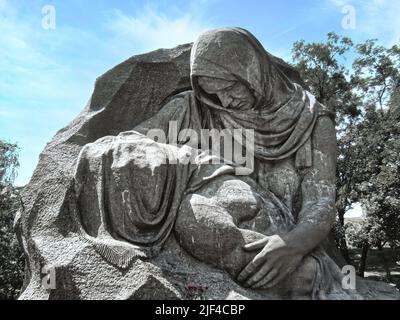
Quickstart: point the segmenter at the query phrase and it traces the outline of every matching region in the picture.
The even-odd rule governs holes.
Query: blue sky
[[[400,0],[321,0],[239,1],[229,0],[165,1],[99,0],[95,1],[73,0],[44,1],[34,0],[0,0],[0,138],[10,142],[17,142],[21,148],[20,160],[21,166],[16,185],[23,185],[28,182],[38,161],[39,154],[58,129],[64,127],[83,109],[91,94],[95,79],[107,70],[130,56],[162,47],[168,48],[180,44],[194,41],[201,32],[210,28],[226,26],[239,26],[248,29],[258,37],[268,51],[285,59],[290,59],[290,50],[294,41],[301,39],[308,41],[323,41],[330,30],[349,36],[357,42],[370,38],[379,38],[383,45],[395,44],[400,38]],[[54,6],[56,14],[56,29],[46,30],[42,27],[42,8],[46,5]],[[345,15],[342,10],[345,5],[352,5],[356,15],[356,29],[346,29],[342,28],[342,20]]]

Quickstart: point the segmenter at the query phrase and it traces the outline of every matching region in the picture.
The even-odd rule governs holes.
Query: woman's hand
[[[236,279],[246,287],[250,287],[254,289],[262,287],[271,288],[284,279],[296,269],[302,260],[304,253],[292,246],[288,245],[282,237],[278,235],[273,235],[247,245],[243,248],[247,251],[262,249],[242,271]]]

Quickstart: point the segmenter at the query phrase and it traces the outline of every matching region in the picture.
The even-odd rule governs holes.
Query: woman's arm
[[[313,132],[313,165],[306,174],[302,182],[302,209],[299,214],[296,226],[293,230],[284,235],[274,235],[245,246],[245,249],[250,251],[263,249],[244,269],[238,276],[238,280],[249,286],[256,287],[264,286],[273,287],[296,269],[304,256],[317,247],[320,242],[325,239],[331,229],[336,214],[335,203],[335,192],[336,186],[335,182],[336,166],[336,137],[333,121],[327,117],[320,117]]]
[[[306,254],[311,251],[326,238],[330,231],[334,222],[336,215],[335,201],[336,191],[336,159],[337,155],[335,127],[333,121],[327,117],[322,117],[318,119],[313,135],[313,165],[306,174],[302,182],[301,188],[302,194],[302,208],[298,216],[297,226],[286,236],[286,241],[288,245],[292,246],[304,254]]]

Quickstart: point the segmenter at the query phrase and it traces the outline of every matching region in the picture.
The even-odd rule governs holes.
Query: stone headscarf
[[[238,28],[223,28],[209,31],[201,35],[193,47],[191,58],[191,77],[192,85],[198,99],[212,111],[209,117],[210,126],[217,126],[215,117],[222,127],[232,129],[255,129],[255,157],[263,160],[280,160],[296,154],[296,167],[308,167],[312,165],[312,158],[310,137],[316,122],[319,104],[314,97],[300,86],[290,81],[280,69],[271,55],[267,53],[257,39],[246,30]],[[212,100],[199,86],[198,81],[199,76],[211,77],[231,81],[239,81],[250,89],[256,100],[252,108],[245,110],[234,110],[226,108]]]

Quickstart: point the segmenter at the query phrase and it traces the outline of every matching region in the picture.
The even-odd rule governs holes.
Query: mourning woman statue
[[[191,58],[191,90],[173,96],[157,114],[131,131],[103,138],[86,146],[81,152],[75,176],[75,217],[83,236],[107,261],[124,268],[135,258],[143,259],[157,257],[169,237],[175,237],[182,248],[202,262],[225,271],[243,287],[271,292],[281,297],[300,298],[325,298],[328,294],[342,293],[340,270],[320,246],[330,231],[335,218],[335,174],[336,144],[334,123],[330,113],[308,92],[299,85],[289,80],[254,36],[245,30],[236,27],[209,31],[201,35],[193,47]],[[204,129],[217,130],[254,129],[254,148],[246,150],[254,155],[254,168],[249,175],[237,175],[235,170],[240,164],[222,160],[217,164],[212,161],[217,155],[210,155],[204,146],[181,138],[176,145],[169,137],[165,142],[150,138],[149,133],[156,128],[171,138],[171,123],[175,123],[177,133],[189,128],[200,135]]]

